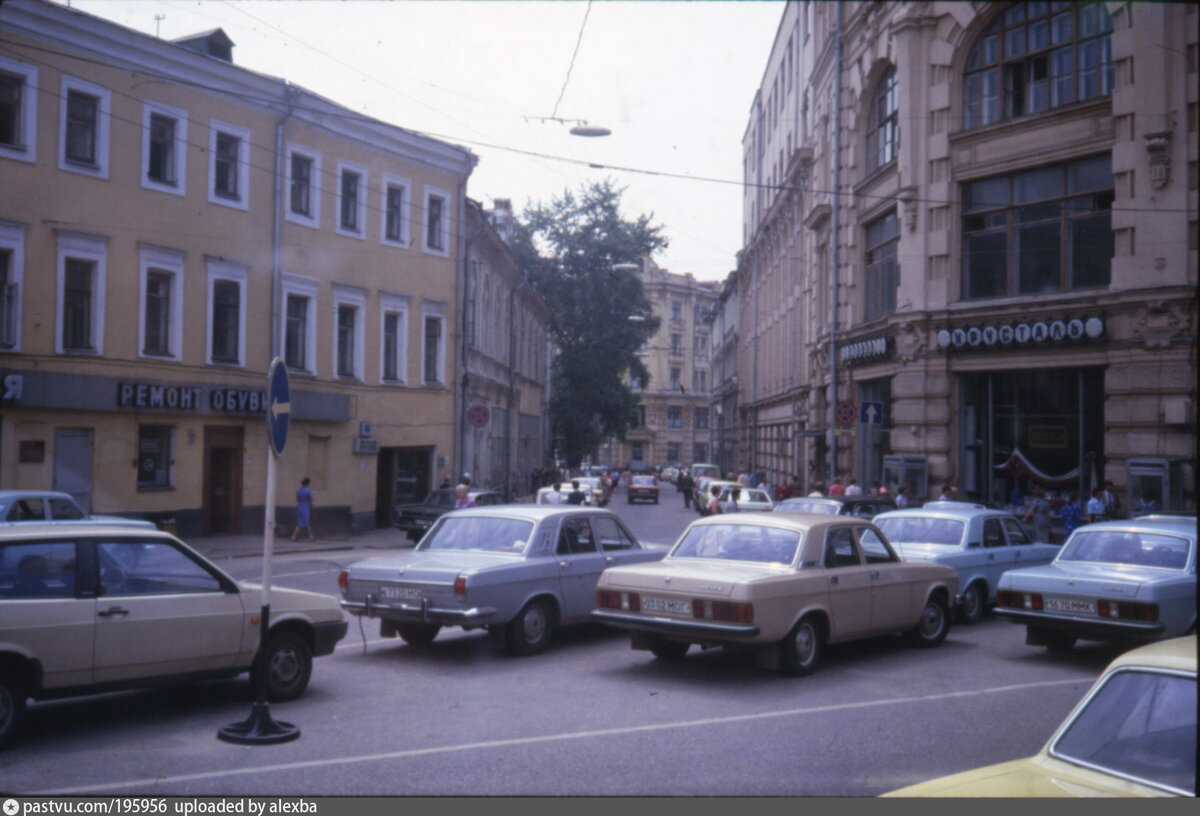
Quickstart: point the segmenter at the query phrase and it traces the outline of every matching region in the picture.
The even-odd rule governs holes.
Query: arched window
[[[898,92],[895,66],[888,68],[876,85],[868,115],[867,152],[868,171],[873,171],[884,166],[896,158],[899,140],[898,113]]]
[[[1102,2],[1028,2],[1014,4],[998,15],[976,40],[967,61],[964,90],[964,126],[968,129],[1109,94],[1113,85],[1113,65],[1111,53],[1112,21]]]

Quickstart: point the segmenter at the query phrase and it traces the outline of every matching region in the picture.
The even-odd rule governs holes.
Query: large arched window
[[[968,129],[1109,94],[1114,84],[1110,37],[1113,23],[1102,2],[1027,2],[1014,4],[997,16],[975,41],[966,66],[964,93],[964,126]]]
[[[899,140],[898,113],[898,92],[895,66],[888,68],[876,85],[868,114],[867,155],[868,171],[873,171],[884,166],[896,158]]]

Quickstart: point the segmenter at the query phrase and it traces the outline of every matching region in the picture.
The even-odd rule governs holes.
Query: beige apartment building
[[[358,114],[290,83],[234,65],[231,41],[218,29],[175,44],[42,0],[15,0],[0,7],[0,333],[0,488],[57,488],[73,493],[92,509],[172,522],[185,535],[262,530],[267,444],[264,420],[266,373],[274,356],[286,361],[291,378],[291,431],[279,470],[280,521],[287,525],[299,481],[312,478],[317,535],[390,523],[392,501],[415,496],[455,467],[456,355],[466,181],[476,160],[468,151]]]
[[[710,363],[712,343],[709,315],[720,292],[720,284],[695,280],[690,273],[678,274],[659,267],[647,256],[640,263],[645,294],[661,324],[642,351],[642,359],[650,376],[649,383],[631,382],[632,387],[641,396],[637,426],[629,431],[625,441],[611,444],[612,465],[639,469],[710,461],[711,392]]]
[[[1039,485],[1060,496],[1112,480],[1127,511],[1149,490],[1167,510],[1195,511],[1197,208],[1197,5],[1178,3],[791,2],[786,5],[744,136],[744,247],[739,260],[738,364],[743,466],[766,470],[772,483],[798,472],[808,487],[837,475],[908,486],[914,495],[936,495],[944,481],[957,486],[960,495],[1010,505]]]

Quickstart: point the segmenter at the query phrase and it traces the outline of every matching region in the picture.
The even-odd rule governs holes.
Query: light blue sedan
[[[157,526],[151,521],[104,515],[90,515],[81,508],[72,496],[64,492],[39,490],[0,490],[0,525],[27,524],[92,524],[97,523],[153,529]]]
[[[1196,561],[1197,519],[1193,517],[1148,516],[1128,520],[1103,522],[1077,527],[1052,565],[1008,572],[1000,582],[997,614],[1027,627],[1027,644],[1045,646],[1054,651],[1070,649],[1078,639],[1133,643],[1171,638],[1195,631],[1197,588]]]
[[[996,590],[1003,575],[1012,569],[1049,564],[1059,554],[1059,547],[1049,543],[1034,542],[1016,517],[1009,513],[963,502],[931,502],[920,508],[891,511],[879,514],[873,520],[904,561],[928,561],[953,567],[959,574],[958,614],[965,623],[975,623],[982,617],[987,606],[996,602]]]

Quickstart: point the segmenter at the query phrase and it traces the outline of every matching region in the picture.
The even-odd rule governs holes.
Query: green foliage
[[[649,376],[636,351],[655,334],[660,320],[652,315],[638,271],[613,269],[614,265],[634,263],[667,245],[661,226],[652,224],[650,215],[627,221],[620,213],[621,191],[608,180],[583,187],[577,195],[568,190],[548,203],[529,206],[515,231],[513,248],[552,313],[550,328],[559,351],[552,369],[551,425],[558,450],[572,467],[610,435],[623,438],[635,419],[639,397],[626,384],[627,375],[638,378],[644,386]]]

